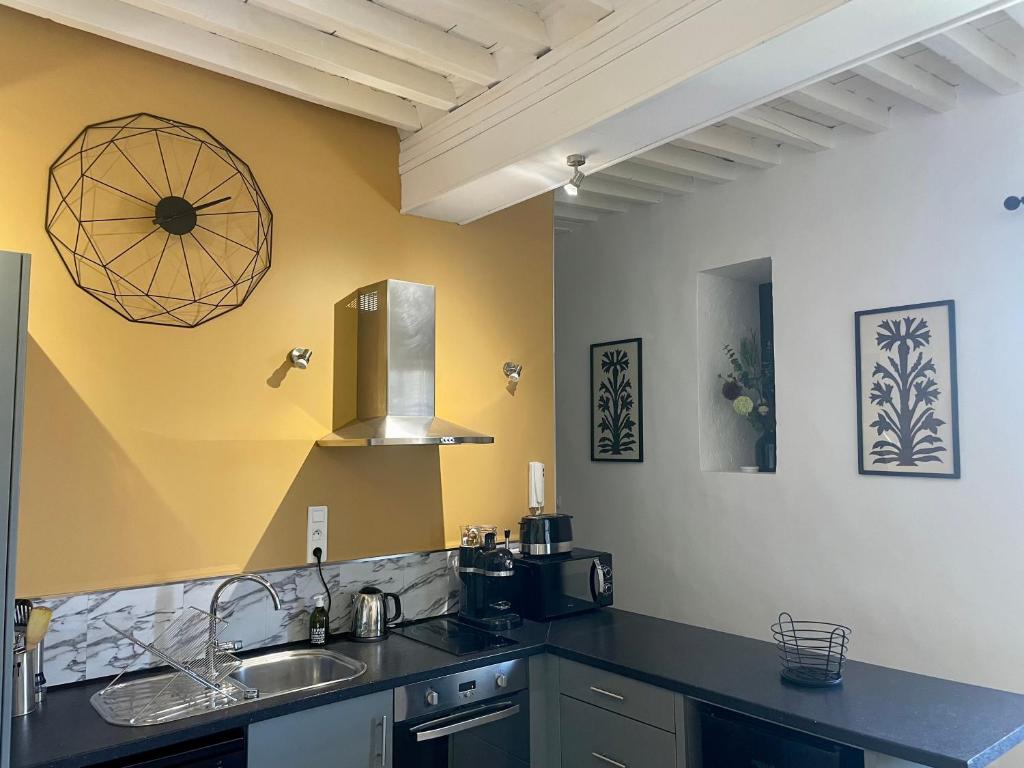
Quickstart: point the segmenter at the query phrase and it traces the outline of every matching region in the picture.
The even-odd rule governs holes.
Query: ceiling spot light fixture
[[[567,165],[574,170],[570,181],[563,186],[564,191],[571,196],[576,196],[585,178],[585,174],[580,169],[586,162],[585,156],[580,154],[572,154],[567,156],[566,161]]]
[[[517,384],[520,379],[523,366],[515,362],[505,362],[503,366],[503,372],[510,383]]]

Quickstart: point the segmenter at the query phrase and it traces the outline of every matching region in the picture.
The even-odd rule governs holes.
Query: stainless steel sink
[[[366,671],[366,664],[334,652],[321,649],[303,649],[274,653],[245,660],[240,668],[230,676],[245,689],[255,689],[262,698],[298,691],[318,688],[358,677]]]
[[[358,660],[324,649],[299,649],[266,654],[246,659],[221,685],[222,694],[207,691],[174,672],[146,676],[109,686],[91,697],[91,704],[106,721],[116,725],[143,726],[181,719],[242,704],[257,698],[262,699],[285,694],[321,688],[358,677],[366,671],[366,665]],[[162,706],[153,706],[158,699]]]

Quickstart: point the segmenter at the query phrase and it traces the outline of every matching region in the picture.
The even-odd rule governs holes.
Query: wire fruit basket
[[[845,625],[814,621],[795,621],[788,612],[781,612],[772,629],[782,664],[781,675],[783,679],[799,685],[814,687],[825,687],[841,684],[842,672],[852,630]]]

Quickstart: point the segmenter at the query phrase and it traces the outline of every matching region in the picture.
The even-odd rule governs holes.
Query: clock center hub
[[[168,196],[163,198],[157,203],[153,223],[158,225],[170,234],[182,236],[191,232],[197,226],[197,215],[195,207],[184,198],[177,196]]]

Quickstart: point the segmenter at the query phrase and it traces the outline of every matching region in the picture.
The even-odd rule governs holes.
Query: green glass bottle
[[[320,646],[325,645],[327,639],[329,620],[329,615],[324,606],[324,598],[321,594],[314,597],[314,609],[310,616],[310,629],[309,636],[310,644],[314,646]]]

